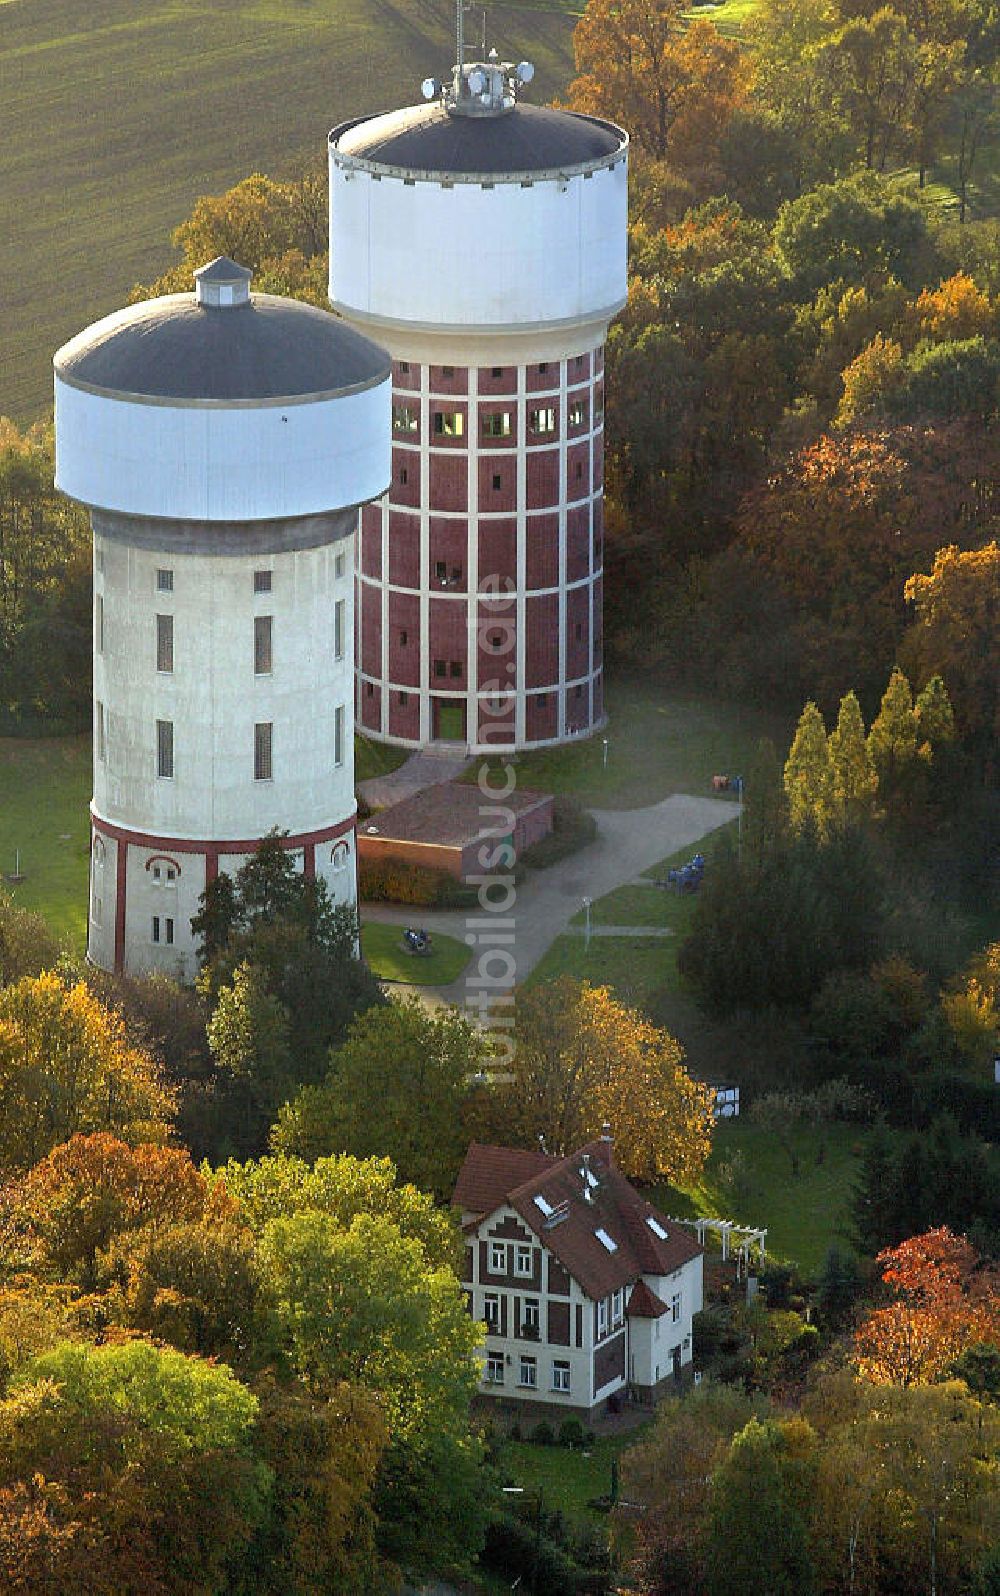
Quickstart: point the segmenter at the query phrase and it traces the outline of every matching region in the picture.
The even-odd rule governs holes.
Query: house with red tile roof
[[[655,1210],[616,1167],[611,1133],[607,1126],[601,1138],[564,1158],[533,1150],[471,1144],[459,1175],[452,1201],[461,1210],[465,1247],[463,1282],[471,1313],[486,1325],[481,1391],[549,1412],[562,1411],[591,1419],[624,1393],[649,1404],[682,1377],[692,1358],[692,1318],[703,1302],[703,1251],[689,1232]]]

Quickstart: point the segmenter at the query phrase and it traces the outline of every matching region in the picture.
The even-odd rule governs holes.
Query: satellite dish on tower
[[[528,61],[522,61],[517,64],[516,71],[516,77],[518,82],[522,84],[527,84],[531,82],[534,76],[535,70],[533,64]]]
[[[429,101],[435,98],[440,91],[440,86],[437,79],[431,77],[424,79],[421,85],[421,91],[424,98]]]

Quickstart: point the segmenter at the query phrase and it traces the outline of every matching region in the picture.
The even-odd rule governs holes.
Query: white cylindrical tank
[[[411,746],[454,740],[475,751],[554,744],[590,733],[603,722],[603,346],[609,321],[625,302],[627,283],[627,134],[601,119],[517,103],[517,89],[531,71],[491,60],[456,66],[449,85],[425,84],[430,103],[343,124],[330,133],[330,299],[336,311],[384,344],[393,358],[393,469],[389,495],[362,515],[357,577],[357,710],[361,729],[378,738]]]
[[[359,505],[383,491],[389,472],[389,361],[382,351],[328,314],[297,302],[250,293],[249,272],[222,258],[196,274],[197,292],[149,301],[107,318],[73,340],[56,354],[56,485],[91,508],[94,537],[94,780],[89,955],[104,967],[192,976],[198,962],[189,924],[201,894],[220,869],[233,871],[273,827],[285,832],[306,873],[325,879],[336,902],[355,902],[352,681],[354,536]]]

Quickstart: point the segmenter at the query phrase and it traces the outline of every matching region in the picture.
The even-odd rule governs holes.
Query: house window
[[[486,1383],[494,1385],[502,1385],[504,1381],[504,1358],[502,1353],[494,1352],[488,1352],[486,1360],[485,1375]]]
[[[392,407],[392,427],[394,432],[412,433],[418,430],[418,415],[415,407],[408,405],[400,405]]]
[[[339,660],[344,658],[345,650],[346,616],[346,604],[344,600],[338,600],[335,605],[334,612],[334,657]]]
[[[494,1331],[498,1330],[500,1319],[499,1294],[495,1292],[486,1292],[484,1298],[484,1321]]]
[[[173,614],[156,614],[156,667],[158,672],[172,673],[174,662]]]
[[[529,417],[529,423],[531,431],[538,435],[550,434],[555,431],[556,423],[556,416],[554,407],[548,406],[531,411]]]
[[[677,1323],[681,1320],[682,1308],[682,1297],[680,1293],[676,1293],[672,1295],[671,1304],[671,1317],[673,1323]]]
[[[597,1334],[599,1339],[607,1334],[608,1326],[608,1299],[603,1299],[598,1303],[597,1324]]]
[[[334,733],[334,762],[336,767],[343,766],[345,751],[345,707],[341,705],[335,708]]]
[[[96,594],[95,599],[95,631],[97,652],[104,654],[104,602],[102,594]]]
[[[507,1270],[507,1243],[492,1241],[490,1245],[490,1272],[494,1274],[505,1274]]]
[[[537,1336],[540,1328],[540,1313],[539,1300],[534,1298],[525,1298],[523,1304],[521,1325],[522,1333],[532,1336]]]
[[[102,702],[95,701],[96,746],[98,759],[103,762],[106,757],[105,722],[104,706]]]
[[[621,1323],[624,1315],[624,1294],[623,1289],[619,1289],[614,1294],[612,1300],[612,1323],[615,1325]]]
[[[493,491],[500,491],[502,482],[501,473],[495,473],[492,477],[492,485]]]
[[[552,1389],[558,1392],[569,1393],[571,1389],[570,1378],[570,1362],[562,1360],[554,1360],[552,1370]]]
[[[169,721],[157,720],[156,725],[157,767],[157,777],[165,779],[172,779],[174,775],[174,730],[173,723]]]
[[[434,413],[433,422],[433,430],[435,435],[451,438],[459,438],[463,436],[464,430],[464,416],[462,412],[449,412],[439,411]]]
[[[508,437],[511,433],[511,417],[509,412],[495,412],[486,414],[481,417],[481,429],[484,436],[493,438]]]
[[[272,590],[272,570],[254,570],[253,589],[255,593],[270,593]]]
[[[270,674],[272,670],[272,615],[259,615],[254,617],[254,674]]]
[[[435,677],[445,677],[447,673],[446,661],[442,659],[434,659],[434,673]]]
[[[521,1355],[519,1362],[519,1386],[535,1389],[537,1386],[537,1361],[535,1357]]]
[[[254,779],[258,781],[272,780],[272,742],[273,723],[256,723],[254,729]]]
[[[585,407],[582,401],[577,401],[570,404],[568,412],[568,424],[572,427],[577,427],[583,424],[585,420]]]
[[[172,569],[157,569],[156,576],[156,586],[158,591],[163,592],[172,592],[174,589],[174,574]]]
[[[533,1260],[533,1248],[529,1245],[517,1244],[515,1251],[515,1273],[519,1275],[530,1276],[532,1272]]]

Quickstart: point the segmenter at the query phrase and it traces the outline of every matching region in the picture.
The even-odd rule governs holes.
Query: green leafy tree
[[[733,1440],[728,1456],[713,1475],[706,1590],[713,1596],[744,1596],[748,1590],[763,1589],[775,1596],[805,1596],[816,1587],[808,1543],[808,1495],[814,1471],[814,1433],[801,1419],[781,1422],[751,1420]]]
[[[907,678],[898,667],[894,666],[877,715],[869,731],[868,748],[882,788],[891,791],[907,773],[916,758],[917,732],[911,687]]]
[[[918,695],[914,707],[919,753],[927,758],[932,751],[951,744],[955,738],[955,722],[949,695],[941,675],[933,675]]]
[[[275,1148],[311,1159],[342,1149],[362,1158],[381,1153],[392,1160],[402,1179],[447,1199],[468,1143],[462,1120],[473,1080],[488,1070],[493,1052],[486,1037],[453,1009],[429,1013],[415,998],[370,1009],[355,1020],[344,1043],[332,1053],[329,1078],[323,1085],[305,1088],[281,1115],[273,1137]]]
[[[270,1121],[294,1087],[296,1077],[289,1037],[290,1023],[287,1008],[269,991],[264,971],[243,961],[234,970],[231,984],[221,985],[207,1031],[209,1044],[218,1066],[245,1088],[241,1094],[246,1117],[245,1136],[249,1140],[260,1121]]]
[[[836,280],[859,285],[891,275],[911,288],[921,286],[930,261],[926,217],[917,202],[902,195],[872,173],[863,173],[822,185],[783,205],[774,227],[774,241],[802,293],[809,294]]]
[[[825,40],[817,56],[826,73],[834,96],[860,143],[866,169],[884,171],[890,152],[904,138],[912,99],[912,87],[917,69],[917,43],[903,18],[887,5],[866,16],[854,16]]]

